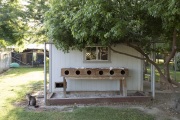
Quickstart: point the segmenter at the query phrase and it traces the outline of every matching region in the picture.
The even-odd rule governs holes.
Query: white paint
[[[0,73],[4,71],[9,69],[11,61],[11,52],[0,52]]]
[[[62,82],[63,80],[64,79],[60,76],[61,70],[61,68],[79,68],[83,67],[92,68],[100,68],[107,67],[105,68],[116,67],[124,67],[129,69],[129,77],[125,80],[127,80],[127,90],[141,90],[143,89],[142,84],[143,75],[142,68],[142,61],[128,56],[115,53],[111,51],[110,56],[111,54],[111,62],[103,63],[87,63],[83,62],[83,53],[84,52],[75,50],[68,52],[70,53],[64,53],[61,51],[56,49],[54,45],[52,45],[52,52],[50,56],[51,61],[51,65],[50,80],[52,92],[55,91],[60,91],[64,90],[60,88],[55,88],[55,82]],[[117,80],[67,80],[67,91],[108,91],[119,90],[119,81]],[[142,57],[139,53],[135,51],[131,48],[126,46],[121,45],[117,45],[114,49],[119,51],[128,53],[137,56]]]

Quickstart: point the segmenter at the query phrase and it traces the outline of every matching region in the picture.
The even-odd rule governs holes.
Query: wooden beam
[[[114,103],[112,104],[116,103],[131,102],[135,103],[134,102],[140,103],[145,102],[150,102],[152,99],[152,97],[148,96],[129,96],[127,97],[114,97],[114,98],[112,97],[108,98],[110,97],[106,98],[108,97],[104,98],[62,98],[58,99],[52,98],[54,99],[48,99],[48,105],[63,105],[78,104],[89,104],[102,103],[100,104],[105,103]]]

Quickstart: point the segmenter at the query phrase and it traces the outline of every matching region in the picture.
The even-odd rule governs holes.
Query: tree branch
[[[147,59],[149,59],[149,56],[145,53],[144,52],[144,51],[137,46],[134,45],[130,43],[127,43],[128,46],[134,49],[140,53]]]
[[[149,56],[145,53],[144,52],[142,49],[137,46],[133,45],[134,44],[127,43],[128,46],[134,49],[144,56],[145,57],[145,61],[146,60],[150,63],[155,66],[155,67],[158,71],[161,76],[163,76],[163,74],[161,70],[157,64],[149,58]]]
[[[170,54],[164,64],[167,64],[165,65],[169,64],[170,60],[174,57],[175,54],[177,49],[176,42],[177,33],[176,29],[174,29],[173,36],[173,41],[171,42],[173,42],[172,46],[172,50]]]

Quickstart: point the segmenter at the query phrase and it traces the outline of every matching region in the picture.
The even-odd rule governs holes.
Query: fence
[[[0,73],[2,73],[4,71],[8,70],[10,66],[11,60],[11,52],[0,52]]]

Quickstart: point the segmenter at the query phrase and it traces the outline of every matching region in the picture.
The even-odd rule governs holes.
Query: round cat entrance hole
[[[80,73],[80,71],[78,69],[76,72],[76,75],[79,75]]]
[[[99,71],[99,75],[103,75],[103,71],[101,71],[103,70]]]
[[[114,71],[112,70],[110,70],[110,75],[113,75],[114,73]]]
[[[121,70],[121,75],[124,75],[125,73],[125,71],[123,70]]]
[[[69,70],[67,70],[63,73],[66,75],[69,75]]]
[[[91,75],[91,71],[89,69],[87,72],[88,75]]]

